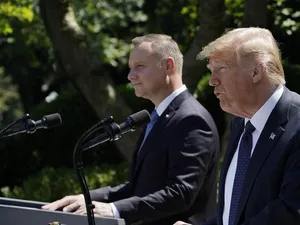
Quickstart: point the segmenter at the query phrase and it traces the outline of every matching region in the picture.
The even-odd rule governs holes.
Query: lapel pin
[[[274,140],[274,139],[276,135],[272,132],[269,138],[273,140]]]
[[[165,118],[169,118],[169,114],[167,114],[166,113]]]

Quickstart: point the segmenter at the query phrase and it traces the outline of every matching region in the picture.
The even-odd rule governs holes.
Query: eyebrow
[[[131,64],[137,65],[135,64],[145,64],[147,62],[145,61],[136,61]],[[130,67],[130,62],[128,64]]]

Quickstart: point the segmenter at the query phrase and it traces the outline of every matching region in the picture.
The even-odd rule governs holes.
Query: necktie
[[[155,109],[154,109],[151,114],[150,117],[151,115],[151,122],[147,124],[147,125],[143,141],[142,142],[139,149],[138,154],[139,156],[142,147],[146,139],[152,128],[156,122],[159,117]]]
[[[231,199],[229,218],[229,225],[235,225],[236,223],[236,215],[240,198],[242,189],[243,187],[245,177],[250,159],[252,147],[252,133],[254,132],[255,128],[251,123],[249,120],[246,125],[245,130],[242,137],[239,148],[237,164],[236,172],[233,187]]]
[[[151,121],[152,122],[148,123],[145,133],[144,138],[144,141],[150,132],[152,128],[156,122],[159,116],[158,115],[156,110],[154,109],[151,114]]]

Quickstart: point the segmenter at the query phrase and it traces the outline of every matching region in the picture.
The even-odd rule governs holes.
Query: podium
[[[8,198],[0,198],[0,224],[3,225],[48,225],[55,222],[58,222],[62,225],[88,225],[87,215],[76,215],[71,213],[59,211],[52,211],[42,210],[41,207],[47,203],[41,202],[16,199]],[[123,219],[119,219],[104,217],[95,217],[95,225],[125,225],[125,221]]]

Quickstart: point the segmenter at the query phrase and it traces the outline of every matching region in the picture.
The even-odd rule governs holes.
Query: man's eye
[[[220,72],[223,72],[227,70],[227,67],[221,67],[220,70]]]

